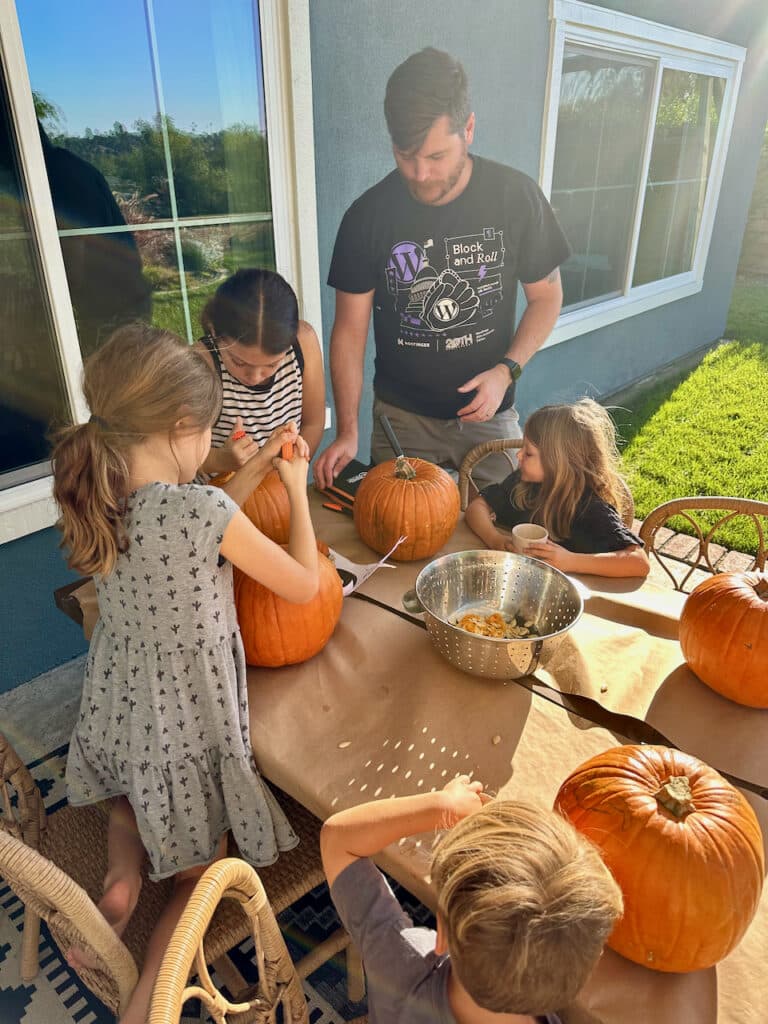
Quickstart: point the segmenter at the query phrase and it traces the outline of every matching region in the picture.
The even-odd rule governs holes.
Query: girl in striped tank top
[[[240,269],[222,283],[204,309],[201,318],[205,334],[198,343],[199,349],[221,379],[223,398],[221,413],[213,427],[211,451],[202,468],[203,472],[210,475],[238,470],[255,454],[273,432],[290,421],[296,422],[313,456],[318,446],[324,429],[325,397],[324,373],[319,343],[313,327],[299,319],[297,298],[292,288],[281,275],[266,269]],[[247,494],[239,495],[235,476],[226,487],[235,500],[243,501]]]

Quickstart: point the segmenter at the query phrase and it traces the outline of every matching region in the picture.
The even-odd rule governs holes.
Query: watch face
[[[508,367],[513,380],[517,380],[521,374],[521,368],[517,362],[508,358],[502,360],[507,367]]]

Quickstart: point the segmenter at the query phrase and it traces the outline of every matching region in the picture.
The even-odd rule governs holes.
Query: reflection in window
[[[667,68],[663,73],[661,93],[656,117],[653,143],[633,284],[637,285],[665,278],[691,269],[706,192],[720,117],[725,80]]]
[[[0,348],[0,489],[48,474],[46,435],[51,422],[63,423],[68,415],[65,389],[37,258],[37,251],[32,233],[28,199],[19,168],[18,155],[4,84],[0,78],[0,261],[0,324],[2,328],[2,344]]]
[[[563,62],[552,192],[552,202],[574,253],[561,268],[565,306],[572,306],[621,293],[624,284],[633,219],[640,187],[643,139],[654,74],[653,65],[648,61],[587,47],[566,45]]]
[[[719,126],[725,79],[663,67],[657,108],[653,114],[653,86],[658,69],[655,60],[586,45],[564,44],[551,199],[574,252],[561,269],[565,308],[574,309],[627,293],[627,289],[691,271]],[[653,121],[650,160],[646,158],[651,117]],[[638,233],[636,255],[632,263],[633,234]],[[649,162],[647,177],[643,177],[644,163]]]
[[[200,313],[220,282],[236,270],[249,267],[275,268],[274,239],[270,217],[263,220],[232,224],[219,224],[182,228],[181,240],[185,269],[188,281],[194,273],[202,284],[188,292],[190,315],[194,332],[199,336],[203,333],[200,324]],[[156,311],[156,322],[183,335],[180,322],[163,321]]]
[[[273,238],[258,8],[252,0],[153,0],[106,4],[101,0],[80,0],[75,4],[52,0],[17,0],[24,48],[41,123],[52,144],[87,164],[105,184],[113,208],[89,219],[58,220],[62,246],[83,352],[87,353],[115,320],[143,316],[192,340],[199,334],[198,313],[224,276],[243,265],[274,266]],[[84,252],[98,253],[104,277],[118,283],[119,296],[98,288],[114,316],[99,308],[96,327],[86,323],[87,290],[79,293],[77,276]],[[137,284],[132,268],[142,276]]]

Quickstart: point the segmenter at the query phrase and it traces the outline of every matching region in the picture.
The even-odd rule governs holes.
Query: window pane
[[[667,68],[663,73],[660,99],[657,114],[633,284],[638,285],[672,276],[692,269],[693,259],[718,128],[725,82],[721,79]]]
[[[190,338],[195,336],[196,310],[190,310],[186,297],[195,293],[200,260],[192,247],[188,279],[178,261],[184,250],[183,234],[189,221],[222,225],[232,234],[231,219],[269,233],[268,252],[272,251],[271,212],[258,7],[252,0],[155,0],[152,4],[131,0],[116,5],[97,0],[16,0],[26,57],[44,139],[47,166],[83,355],[87,355],[115,324],[139,317],[171,328]]]
[[[216,289],[226,277],[240,268],[257,266],[275,270],[275,261],[271,218],[261,222],[242,224],[222,224],[203,227],[184,228],[181,233],[182,254],[193,338],[202,335],[200,316],[203,308]]]
[[[640,187],[640,169],[644,130],[647,121],[654,72],[651,63],[609,51],[567,44],[564,51],[551,200],[574,253],[561,268],[565,307],[591,302],[623,291],[633,215]]]
[[[47,474],[48,443],[46,437],[50,422],[63,423],[68,417],[68,405],[32,233],[28,200],[19,168],[18,155],[8,107],[5,85],[0,75],[0,256],[0,323],[2,327],[2,343],[0,347],[0,488]]]
[[[135,231],[135,237],[143,268],[143,274],[152,291],[153,324],[172,330],[182,337],[186,336],[184,309],[181,290],[181,277],[179,267],[175,232],[170,229],[150,229]],[[127,210],[127,220],[132,215]]]
[[[166,110],[177,206],[180,218],[271,211],[257,3],[250,0],[189,0],[161,0],[154,5],[157,42]]]

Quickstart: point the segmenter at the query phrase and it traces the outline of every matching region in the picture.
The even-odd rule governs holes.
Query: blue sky
[[[130,128],[137,119],[151,119],[157,111],[144,0],[17,0],[17,8],[32,88],[63,110],[63,130],[69,134],[82,134],[85,128],[108,131],[116,120]],[[180,128],[214,131],[238,121],[264,126],[261,57],[253,38],[259,22],[256,0],[152,0],[163,89],[167,111]]]

